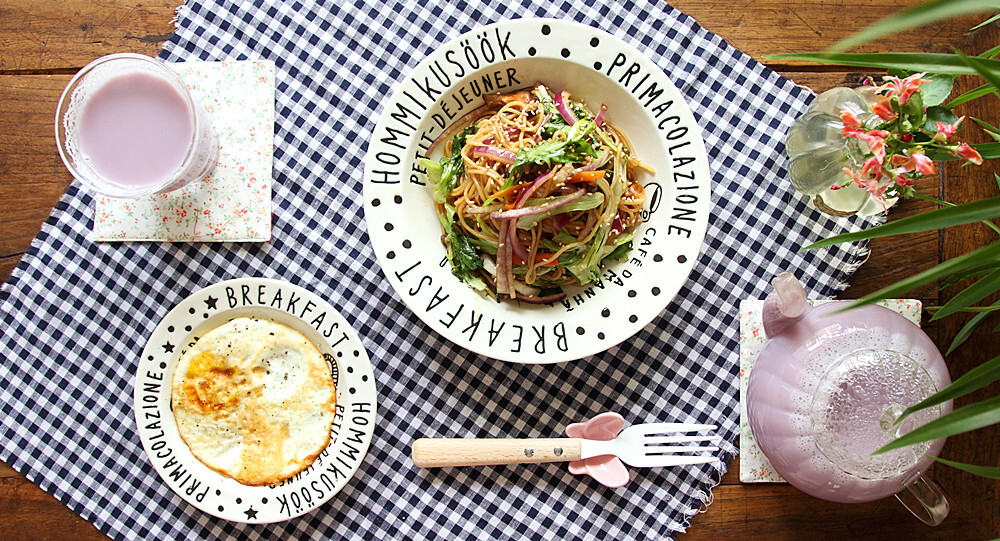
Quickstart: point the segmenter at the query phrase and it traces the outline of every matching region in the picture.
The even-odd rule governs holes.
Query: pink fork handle
[[[579,460],[581,456],[581,440],[572,438],[545,439],[435,439],[422,438],[415,440],[412,446],[412,458],[415,465],[422,468],[468,466],[475,466],[572,461]]]

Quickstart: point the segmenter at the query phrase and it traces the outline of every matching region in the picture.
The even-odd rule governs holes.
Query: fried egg
[[[245,485],[257,486],[276,484],[308,468],[328,444],[335,411],[336,393],[330,367],[321,353],[309,339],[294,329],[272,321],[239,317],[206,333],[180,359],[172,379],[172,407],[179,433],[195,457],[210,468]]]

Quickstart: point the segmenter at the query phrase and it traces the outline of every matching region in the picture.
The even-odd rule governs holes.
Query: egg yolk
[[[237,370],[228,364],[226,357],[217,355],[211,352],[202,352],[191,359],[183,386],[184,391],[189,401],[205,414],[217,414],[227,415],[238,403],[240,398],[237,394],[240,387],[236,384]]]

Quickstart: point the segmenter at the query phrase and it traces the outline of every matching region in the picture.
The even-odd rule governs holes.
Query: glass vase
[[[864,125],[871,125],[875,116],[869,107],[875,100],[874,87],[863,87],[857,90],[844,87],[837,87],[824,92],[816,98],[804,114],[790,127],[786,140],[786,150],[789,160],[788,170],[791,183],[798,192],[809,196],[820,211],[833,216],[848,216],[856,214],[868,217],[884,211],[881,204],[872,199],[869,192],[853,183],[843,186],[847,177],[844,168],[859,169],[870,151],[867,144],[856,138],[847,138],[840,132],[844,127],[840,117],[841,111],[848,111],[861,120]],[[890,207],[897,199],[888,199]],[[836,189],[832,186],[842,186]]]

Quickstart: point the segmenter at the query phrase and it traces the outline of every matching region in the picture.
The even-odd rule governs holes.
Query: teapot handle
[[[895,495],[898,501],[917,518],[929,526],[935,526],[941,523],[949,513],[949,504],[942,490],[935,482],[925,475],[918,473],[904,486],[904,490]]]

